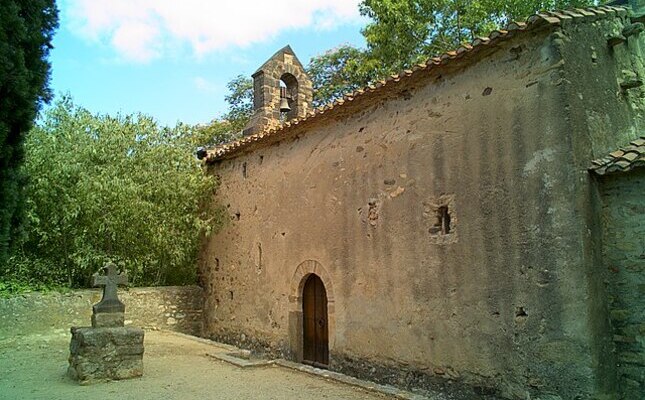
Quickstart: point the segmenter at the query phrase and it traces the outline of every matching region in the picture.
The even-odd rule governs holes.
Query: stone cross
[[[125,309],[125,305],[118,299],[117,290],[117,285],[127,285],[128,281],[126,274],[118,274],[116,267],[117,266],[110,262],[103,268],[107,270],[107,275],[99,275],[98,272],[93,275],[93,287],[102,286],[103,288],[103,296],[101,301],[93,306],[93,310],[95,314],[100,313],[124,313]]]
[[[116,266],[112,263],[107,263],[104,268],[106,275],[93,274],[92,285],[103,287],[103,296],[100,302],[93,306],[92,327],[71,327],[72,335],[69,360],[68,375],[84,384],[100,381],[124,379],[138,377],[143,374],[144,333],[142,329],[124,325],[125,305],[117,298],[117,287],[128,283],[126,274],[119,274]]]

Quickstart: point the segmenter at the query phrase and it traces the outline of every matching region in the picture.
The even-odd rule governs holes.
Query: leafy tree
[[[371,22],[364,28],[363,33],[368,45],[368,52],[371,58],[377,60],[380,67],[379,74],[384,75],[392,71],[399,71],[439,53],[456,48],[462,43],[471,41],[478,36],[486,35],[492,30],[502,27],[513,20],[523,20],[535,12],[546,9],[588,6],[597,2],[590,0],[387,0],[363,0],[360,6],[361,14],[370,18]]]
[[[47,60],[54,32],[58,25],[57,12],[54,0],[3,0],[0,6],[0,267],[8,255],[9,248],[21,224],[21,188],[24,184],[24,178],[18,170],[23,161],[23,143],[25,134],[30,129],[41,103],[50,99],[50,92],[47,86],[50,73],[50,66]]]
[[[195,146],[202,147],[211,147],[232,141],[240,137],[241,137],[241,130],[233,128],[231,123],[226,120],[221,120],[213,119],[209,124],[195,126],[194,139],[193,139]],[[242,119],[238,122],[241,123]]]
[[[76,105],[68,98],[62,98],[45,115],[44,120],[27,136],[25,172],[31,178],[27,190],[27,235],[17,253],[11,259],[12,269],[0,270],[0,281],[25,280],[84,287],[92,274],[109,259],[124,267],[136,285],[179,284],[195,281],[195,262],[201,233],[218,225],[217,213],[208,209],[214,185],[212,177],[207,177],[194,154],[195,145],[205,139],[201,132],[181,123],[172,129],[158,126],[155,121],[145,115],[107,116],[95,115]]]
[[[348,92],[365,86],[371,80],[375,78],[376,65],[365,51],[349,45],[343,45],[312,58],[306,70],[313,82],[314,96],[314,106],[320,106],[340,98]]]
[[[231,130],[236,133],[242,130],[250,118],[253,112],[253,80],[249,77],[243,75],[239,75],[226,84],[230,94],[224,97],[229,106],[229,110],[224,116],[224,120],[229,122]]]

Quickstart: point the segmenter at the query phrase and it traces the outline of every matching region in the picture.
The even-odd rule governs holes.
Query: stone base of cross
[[[100,302],[93,306],[92,327],[72,327],[68,373],[70,377],[82,384],[139,377],[143,375],[144,331],[140,328],[129,326],[124,326],[124,319],[125,305],[117,298],[117,285],[124,285],[128,283],[126,274],[118,274],[115,264],[109,263],[105,265],[106,275],[101,275],[97,273],[93,275],[93,286],[103,286],[103,296]]]
[[[100,302],[93,306],[92,327],[120,327],[124,326],[124,321],[125,305],[118,299],[117,288],[118,285],[127,285],[128,281],[126,273],[118,274],[116,266],[112,263],[107,263],[105,267],[106,275],[100,275],[96,272],[93,276],[93,286],[103,286],[103,296]]]

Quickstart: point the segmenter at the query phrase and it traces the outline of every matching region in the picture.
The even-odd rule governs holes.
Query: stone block
[[[636,342],[636,338],[631,336],[615,335],[613,336],[613,340],[614,342],[625,343],[634,343]]]
[[[99,381],[126,379],[143,376],[144,331],[140,328],[128,327],[115,327],[93,328],[71,328],[72,337],[70,348],[68,375],[83,384],[91,383]]]
[[[619,360],[621,363],[634,364],[642,366],[645,366],[645,353],[635,352],[623,352],[619,354]]]
[[[110,327],[124,327],[124,312],[117,312],[115,313],[94,313],[91,319],[93,328]]]
[[[639,382],[645,383],[645,368],[638,366],[623,366],[620,370],[620,374],[625,377],[633,380]]]
[[[638,382],[628,378],[624,378],[622,382],[621,390],[623,399],[639,399],[642,394],[642,388],[643,390],[642,384]]]
[[[632,323],[634,324],[626,324],[622,326],[618,329],[616,329],[616,334],[624,336],[633,337],[634,337],[635,341],[638,341],[637,337],[641,335],[641,330],[640,332],[641,324],[636,323]]]
[[[628,310],[611,310],[610,313],[610,318],[615,321],[624,321],[628,319],[630,314]]]

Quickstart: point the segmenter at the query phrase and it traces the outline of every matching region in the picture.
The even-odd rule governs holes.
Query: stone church
[[[205,240],[200,263],[205,293],[205,333],[209,337],[263,353],[380,382],[411,388],[444,388],[471,399],[486,393],[512,399],[640,399],[645,390],[645,79],[643,17],[617,5],[590,8],[539,14],[412,68],[320,108],[312,107],[312,84],[290,46],[279,51],[254,73],[254,114],[243,139],[208,150],[205,162],[219,186],[213,202],[231,217],[222,229]]]

